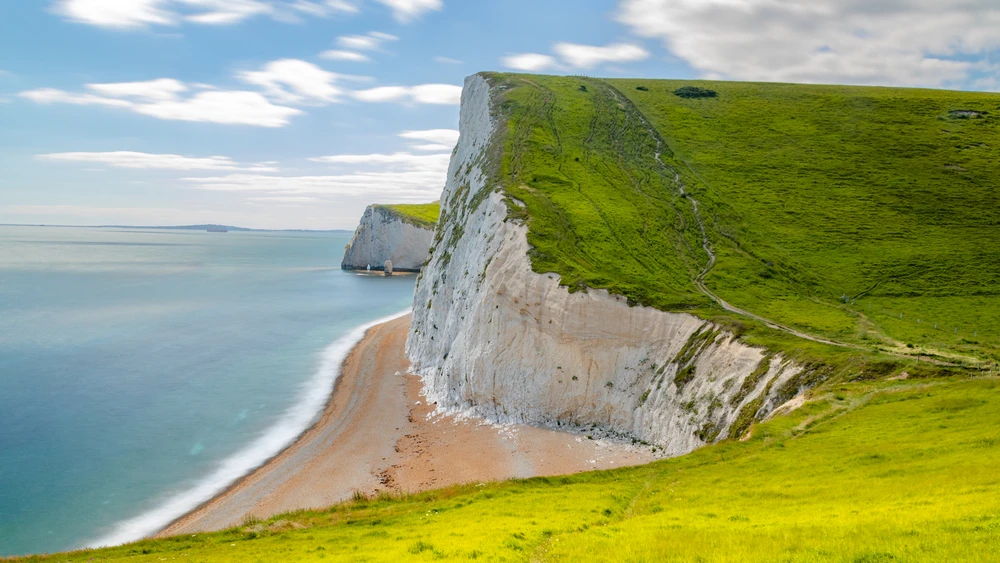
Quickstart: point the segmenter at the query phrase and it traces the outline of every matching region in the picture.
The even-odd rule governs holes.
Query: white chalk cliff
[[[382,270],[386,260],[391,260],[395,271],[419,271],[427,259],[434,232],[432,228],[409,221],[389,208],[373,204],[367,208],[347,248],[342,263],[342,269],[363,269]]]
[[[434,248],[417,284],[407,352],[415,372],[423,378],[428,401],[436,402],[439,410],[475,414],[497,422],[524,422],[538,425],[596,427],[608,433],[638,439],[658,446],[668,455],[681,454],[730,435],[735,422],[741,432],[752,418],[761,418],[800,391],[803,368],[745,343],[696,316],[633,306],[603,290],[570,293],[555,274],[538,274],[531,270],[525,226],[507,218],[506,199],[499,185],[489,185],[485,168],[498,150],[495,117],[491,113],[495,93],[485,78],[477,74],[465,80],[460,117],[460,139],[451,161]]]

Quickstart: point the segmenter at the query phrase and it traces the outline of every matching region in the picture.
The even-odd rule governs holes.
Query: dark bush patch
[[[679,88],[672,93],[682,98],[712,98],[717,97],[717,92],[713,90],[691,86],[686,86]]]

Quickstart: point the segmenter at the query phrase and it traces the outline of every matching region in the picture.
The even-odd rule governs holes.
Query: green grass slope
[[[706,287],[730,303],[787,327],[855,346],[917,356],[933,356],[971,366],[1000,361],[1000,189],[1000,96],[994,94],[886,88],[652,80],[618,80],[493,74],[489,79],[505,90],[498,109],[503,117],[505,152],[498,174],[508,194],[525,204],[512,213],[528,223],[534,270],[558,272],[570,288],[603,287],[637,302],[669,310],[689,310],[710,318],[732,318],[696,289],[694,281],[709,263],[701,228],[718,260],[704,277]],[[683,98],[673,92],[686,84],[713,89],[715,98]]]
[[[765,562],[920,562],[1000,560],[1000,435],[995,421],[1000,408],[1000,381],[994,378],[962,379],[833,384],[800,409],[757,426],[750,440],[713,445],[683,457],[634,468],[561,477],[462,486],[398,499],[357,500],[322,511],[293,513],[223,532],[147,541],[115,548],[27,558],[23,561],[236,562],[480,560],[484,561]]]
[[[378,204],[373,207],[387,210],[394,215],[412,224],[426,228],[433,228],[437,223],[440,213],[440,202],[433,202],[425,204]]]

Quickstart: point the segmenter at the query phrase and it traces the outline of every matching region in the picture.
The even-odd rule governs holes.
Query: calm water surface
[[[17,227],[0,227],[0,555],[58,551],[123,537],[154,525],[197,495],[211,494],[230,478],[289,441],[321,408],[353,328],[409,307],[415,278],[367,276],[340,271],[339,262],[349,235],[329,233],[210,233],[190,231]]]

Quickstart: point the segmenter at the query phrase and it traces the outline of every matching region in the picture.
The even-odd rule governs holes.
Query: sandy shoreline
[[[355,490],[370,494],[380,491],[418,491],[460,483],[568,473],[652,462],[651,452],[618,444],[525,425],[497,427],[479,420],[432,416],[435,406],[423,404],[420,379],[409,374],[404,350],[410,319],[409,315],[372,327],[343,362],[343,372],[319,421],[284,451],[205,504],[167,526],[158,536],[217,530],[241,524],[247,516],[264,518],[296,509],[326,507],[351,497]]]

